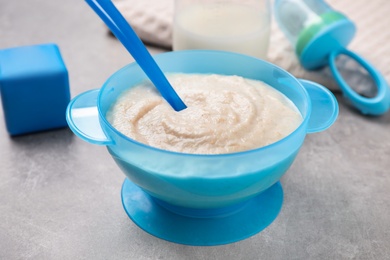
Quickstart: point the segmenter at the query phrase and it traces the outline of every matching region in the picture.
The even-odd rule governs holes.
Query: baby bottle
[[[379,115],[384,113],[390,108],[390,91],[387,83],[383,76],[372,65],[359,55],[347,49],[348,44],[351,42],[356,32],[356,28],[355,24],[340,12],[335,10],[322,0],[275,0],[274,7],[275,17],[280,28],[293,46],[301,64],[305,69],[312,70],[320,68],[329,64],[332,73],[336,81],[340,87],[345,97],[349,99],[354,106],[364,114]],[[375,84],[377,89],[375,97],[365,97],[359,94],[350,87],[337,69],[335,60],[339,54],[345,55],[354,60],[367,71]]]

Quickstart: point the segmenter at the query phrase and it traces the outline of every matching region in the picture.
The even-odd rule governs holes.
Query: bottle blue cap
[[[335,79],[342,91],[344,96],[349,99],[354,106],[362,113],[368,115],[380,115],[386,113],[390,106],[390,90],[388,84],[379,71],[366,60],[357,54],[351,51],[346,49],[355,34],[356,30],[354,23],[344,16],[337,12],[330,12],[322,14],[320,23],[309,26],[300,33],[296,46],[296,51],[301,63],[303,67],[309,70],[317,69],[329,64],[332,73]],[[376,96],[371,98],[362,96],[353,89],[343,78],[336,65],[336,58],[342,54],[348,56],[362,66],[371,76],[376,86],[377,90]]]
[[[389,110],[390,104],[390,91],[389,86],[381,73],[367,61],[357,54],[347,49],[348,44],[351,42],[356,32],[356,25],[343,14],[334,10],[329,7],[312,22],[306,25],[303,22],[304,28],[298,30],[297,37],[295,44],[295,51],[303,67],[308,70],[314,70],[329,65],[332,73],[342,92],[361,113],[369,115],[380,115],[385,113]],[[343,55],[347,56],[356,62],[367,71],[375,84],[377,90],[375,97],[367,97],[363,96],[354,90],[343,78],[336,65],[336,60],[339,55]],[[281,17],[284,13],[280,11],[280,6],[285,3],[295,4],[298,8],[294,9],[295,15],[305,17],[305,13],[309,10],[313,11],[310,6],[298,1],[291,1],[277,0],[275,4],[276,19],[283,31],[287,26]],[[297,19],[296,24],[290,24],[289,27],[294,28],[300,28],[300,23]],[[293,23],[295,20],[287,20]],[[284,31],[287,37],[288,32]]]

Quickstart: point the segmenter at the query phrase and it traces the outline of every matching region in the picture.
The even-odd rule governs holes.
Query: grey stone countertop
[[[188,246],[168,242],[149,235],[136,226],[127,216],[121,205],[120,191],[124,176],[109,155],[105,147],[91,145],[77,138],[67,128],[11,138],[6,131],[3,111],[0,115],[0,259],[237,259],[390,259],[390,113],[379,117],[365,117],[351,109],[341,97],[337,96],[340,104],[340,114],[336,123],[325,132],[308,135],[297,159],[281,181],[284,191],[284,203],[281,212],[275,221],[263,231],[245,240],[227,245],[206,247]],[[132,60],[118,41],[108,35],[105,27],[84,1],[77,0],[61,1],[39,0],[0,0],[0,48],[53,42],[58,44],[69,72],[72,97],[87,90],[100,87],[108,76]],[[165,51],[150,46],[152,54]]]

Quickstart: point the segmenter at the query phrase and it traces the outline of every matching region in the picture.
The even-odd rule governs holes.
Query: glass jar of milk
[[[269,0],[175,0],[175,8],[173,34],[173,50],[196,49],[207,49],[231,51],[249,55],[263,59],[266,59],[269,44],[271,15]]]

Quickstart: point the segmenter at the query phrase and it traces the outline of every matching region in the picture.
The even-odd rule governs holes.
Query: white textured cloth
[[[137,0],[116,0],[114,3],[118,9],[131,25],[138,35],[144,42],[167,48],[170,48],[172,44],[172,28],[174,4],[174,0],[143,0],[141,1]]]
[[[350,49],[358,53],[373,64],[385,77],[388,82],[390,82],[390,0],[373,0],[369,1],[363,0],[348,1],[332,0],[326,1],[336,10],[346,14],[356,25],[358,29],[355,37],[349,46]],[[174,5],[174,0],[116,0],[115,3],[117,7],[132,26],[142,40],[148,43],[168,48],[170,48],[172,43],[172,25]],[[312,80],[324,85],[333,90],[338,88],[327,68],[317,71],[306,71],[300,65],[295,55],[292,47],[278,27],[274,20],[271,26],[271,32],[270,47],[268,53],[268,60],[273,63],[287,70],[295,76]],[[355,65],[351,70],[357,70]],[[359,79],[356,84],[363,81]],[[359,85],[355,87],[359,90]]]

